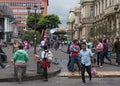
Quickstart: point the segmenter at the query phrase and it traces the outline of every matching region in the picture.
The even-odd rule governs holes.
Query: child
[[[91,50],[94,58],[94,64],[96,64],[97,54],[96,55],[96,50],[92,48]]]

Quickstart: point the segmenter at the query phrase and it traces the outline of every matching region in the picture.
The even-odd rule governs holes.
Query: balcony
[[[82,24],[93,24],[94,20],[94,18],[83,18],[82,20]]]
[[[115,13],[119,7],[119,5],[115,5],[108,7],[104,12],[104,16],[108,16]]]

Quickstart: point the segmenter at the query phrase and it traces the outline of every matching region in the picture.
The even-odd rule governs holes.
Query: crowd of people
[[[88,40],[89,41],[85,40],[81,40],[83,41],[76,40],[76,39],[72,41],[68,40],[68,47],[67,52],[69,55],[69,60],[67,66],[68,66],[68,70],[74,74],[75,70],[76,72],[75,63],[78,67],[78,70],[77,71],[82,74],[83,86],[86,83],[85,78],[85,70],[86,70],[89,76],[89,78],[90,82],[92,77],[91,70],[92,72],[91,68],[94,67],[92,68],[99,67],[104,67],[105,59],[107,59],[111,65],[112,63],[112,62],[111,58],[113,53],[116,53],[116,63],[119,67],[120,65],[120,43],[119,38],[116,38],[116,40],[113,44],[109,39],[100,39],[92,41]]]
[[[92,72],[91,68],[94,67],[104,67],[105,59],[107,59],[111,65],[112,63],[112,62],[111,58],[113,53],[116,53],[116,62],[119,67],[120,65],[120,44],[119,37],[118,39],[117,37],[115,42],[112,42],[108,39],[100,39],[92,41],[88,40],[84,40],[80,41],[81,40],[76,40],[76,39],[72,41],[68,40],[67,45],[68,43],[68,47],[66,53],[69,54],[69,58],[67,66],[69,71],[73,73],[76,71],[77,71],[82,74],[83,86],[86,83],[85,78],[85,70],[86,70],[89,76],[89,78],[90,82],[92,77],[91,70]],[[15,64],[13,65],[18,66],[24,66],[24,75],[26,70],[27,65],[26,64],[29,59],[28,50],[30,46],[31,45],[29,41],[26,40],[21,43],[17,40],[15,40],[13,44],[13,60],[12,60]],[[48,61],[45,56],[47,51],[53,53],[49,50],[51,49],[58,50],[56,49],[61,49],[64,44],[64,42],[63,41],[55,40],[45,40],[47,39],[43,40],[39,43],[39,47],[41,51],[39,61],[42,57],[42,63],[45,65],[42,65],[44,70],[44,81],[48,81],[47,72],[47,68],[50,67],[51,62],[46,62]],[[3,68],[8,67],[5,65],[1,63],[3,62],[7,62],[7,56],[4,52],[0,46],[0,59],[1,57],[0,66]],[[75,64],[77,65],[77,69],[75,68]]]
[[[13,56],[13,60],[15,67],[16,71],[18,66],[19,68],[19,66],[23,68],[23,77],[26,73],[26,70],[27,64],[26,64],[29,59],[29,54],[27,53],[29,49],[30,45],[30,42],[26,40],[21,43],[17,40],[15,40],[13,46],[13,51],[14,55]],[[39,62],[41,62],[43,64],[41,65],[43,69],[44,81],[48,81],[48,79],[47,68],[50,67],[51,63],[50,60],[48,63],[48,58],[47,57],[49,56],[45,56],[48,54],[46,53],[51,53],[51,59],[52,57],[52,52],[49,50],[48,50],[48,46],[50,45],[46,45],[46,41],[42,40],[40,43],[40,47],[42,48],[41,53],[39,53],[39,56],[38,56],[36,61]],[[50,51],[48,52],[46,51]]]

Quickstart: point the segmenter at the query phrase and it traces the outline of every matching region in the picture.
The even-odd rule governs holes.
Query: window
[[[93,18],[94,16],[94,7],[92,5],[90,8],[90,17]]]

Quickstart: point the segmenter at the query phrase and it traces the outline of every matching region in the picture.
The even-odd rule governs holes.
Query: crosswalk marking
[[[120,76],[120,71],[98,71],[96,75],[94,76]],[[56,76],[63,77],[73,77],[76,76],[74,77],[78,76],[77,77],[81,76],[81,73],[77,72],[71,73],[73,72],[62,72]],[[88,76],[87,72],[85,72],[85,76]]]

